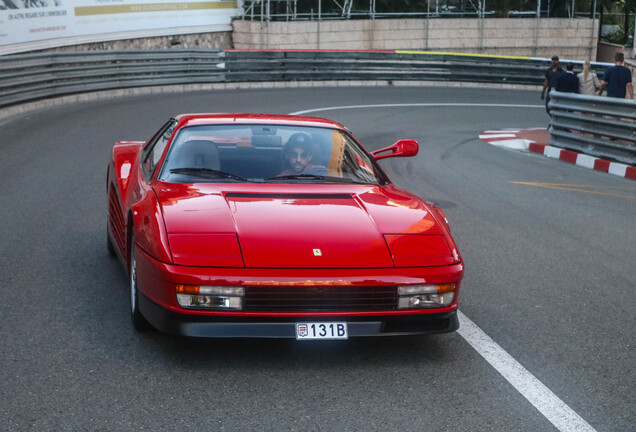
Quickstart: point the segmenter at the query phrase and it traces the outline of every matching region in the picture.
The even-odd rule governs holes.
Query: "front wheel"
[[[130,253],[129,279],[130,299],[131,320],[135,328],[140,331],[145,331],[151,328],[150,324],[142,314],[139,309],[139,294],[137,288],[137,278],[136,265],[135,248],[134,235],[131,240]]]

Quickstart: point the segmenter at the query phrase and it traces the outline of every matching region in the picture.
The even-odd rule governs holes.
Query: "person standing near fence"
[[[595,95],[600,88],[600,82],[596,73],[591,70],[591,65],[589,60],[586,60],[583,65],[583,71],[577,75],[579,79],[579,93],[587,95]]]
[[[557,79],[560,74],[564,72],[559,63],[559,57],[555,55],[551,58],[552,64],[548,69],[545,74],[545,79],[543,84],[543,88],[541,94],[541,100],[545,100],[546,111],[549,115],[550,111],[548,105],[550,98],[549,94],[553,87],[555,87]],[[548,93],[546,98],[546,89]]]
[[[603,91],[607,88],[607,96],[617,98],[625,98],[627,93],[629,93],[629,98],[633,99],[634,95],[632,81],[632,75],[630,69],[624,66],[624,54],[618,51],[615,55],[615,66],[611,66],[605,71],[598,94],[602,95]]]
[[[555,90],[559,92],[579,93],[579,80],[578,76],[573,73],[574,66],[572,62],[568,62],[566,66],[566,71],[558,76],[556,80]]]

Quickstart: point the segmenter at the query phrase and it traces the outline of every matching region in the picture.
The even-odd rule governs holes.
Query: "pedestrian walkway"
[[[479,135],[480,139],[490,144],[497,146],[520,151],[528,151],[542,154],[548,157],[553,158],[587,168],[634,180],[636,180],[636,167],[570,150],[563,149],[549,145],[550,139],[550,134],[548,130],[544,128],[532,128],[528,129],[514,129],[492,130],[486,131]]]

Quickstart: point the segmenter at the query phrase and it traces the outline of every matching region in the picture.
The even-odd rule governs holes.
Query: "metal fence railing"
[[[531,85],[540,85],[550,60],[512,57],[401,51],[327,51],[197,50],[174,49],[149,51],[141,50],[76,52],[65,52],[0,56],[0,109],[37,100],[82,93],[138,87],[236,82],[350,80],[419,81],[448,81]],[[600,156],[606,156],[631,164],[635,163],[636,125],[636,103],[614,99],[554,93],[550,107],[553,115],[551,144],[573,149]],[[599,73],[608,65],[597,63],[592,66]]]
[[[0,56],[0,108],[35,100],[79,93],[135,87],[246,81],[358,80],[419,80],[481,82],[539,85],[549,61],[536,59],[387,51],[236,51],[171,49],[146,51],[139,50],[76,52],[65,52]]]
[[[16,104],[59,96],[97,91],[138,87],[193,83],[224,82],[224,75],[222,71],[223,51],[217,50],[155,50],[153,51],[114,51],[68,52],[0,56],[0,108]]]
[[[544,70],[548,66],[545,61],[506,57],[482,57],[478,56],[400,51],[226,51],[226,68],[228,80],[250,81],[271,80],[283,81],[320,80],[401,80],[451,81],[502,83],[536,85],[542,83]]]
[[[636,102],[630,100],[556,92],[552,91],[549,106],[552,119],[550,125],[550,144],[558,147],[570,149],[600,157],[608,157],[630,165],[636,164]]]

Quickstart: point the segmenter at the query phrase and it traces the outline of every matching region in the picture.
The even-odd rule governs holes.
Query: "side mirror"
[[[419,145],[417,141],[412,139],[403,139],[405,140],[400,140],[388,147],[372,152],[371,153],[376,160],[380,160],[385,158],[394,157],[409,157],[417,155],[419,149]],[[387,154],[380,154],[385,152],[392,152]]]

